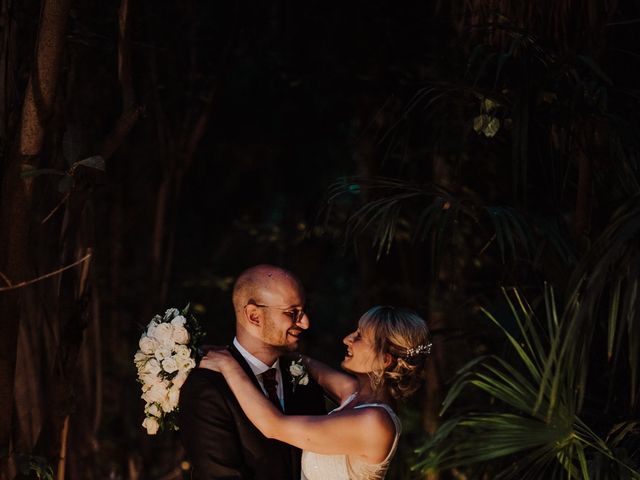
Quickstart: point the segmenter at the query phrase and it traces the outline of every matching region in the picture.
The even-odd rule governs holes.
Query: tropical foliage
[[[473,387],[495,399],[496,403],[492,411],[472,412],[446,420],[433,438],[418,450],[424,458],[415,468],[427,470],[472,464],[485,464],[484,469],[498,473],[492,478],[518,478],[527,479],[550,478],[640,478],[640,472],[630,465],[629,453],[637,446],[637,439],[630,438],[637,427],[638,421],[616,422],[613,414],[610,421],[599,422],[610,429],[606,437],[600,438],[579,414],[586,387],[594,382],[586,375],[582,351],[586,343],[575,323],[580,310],[578,295],[571,298],[559,313],[552,289],[547,287],[541,307],[544,317],[540,319],[516,290],[504,292],[512,317],[517,325],[516,331],[508,332],[493,314],[485,310],[487,317],[503,331],[516,355],[504,358],[492,355],[475,359],[460,370],[444,402],[443,413],[457,400],[463,389]],[[595,412],[585,412],[592,419]],[[497,460],[499,466],[488,464]],[[576,344],[583,348],[571,347]]]
[[[380,144],[385,146],[385,161],[399,165],[392,176],[342,178],[329,190],[328,203],[346,212],[346,237],[359,246],[362,238],[370,238],[378,258],[415,243],[427,251],[433,282],[429,300],[434,321],[448,317],[437,338],[444,357],[453,354],[459,363],[459,351],[447,348],[456,330],[479,332],[479,308],[502,329],[516,355],[501,351],[499,338],[486,338],[484,346],[494,353],[467,357],[468,365],[460,366],[444,400],[443,422],[421,446],[415,468],[433,475],[452,469],[470,477],[559,478],[638,478],[639,327],[638,280],[640,273],[640,165],[638,161],[640,94],[623,65],[637,62],[637,50],[627,48],[625,33],[612,30],[633,21],[626,4],[613,9],[607,2],[531,4],[526,8],[500,1],[449,6],[463,17],[457,35],[469,54],[464,58],[449,57],[448,74],[438,75],[415,92],[396,121],[390,121]],[[521,287],[505,290],[509,314],[488,307],[501,285]],[[400,132],[419,129],[427,134],[409,141]],[[559,9],[554,16],[544,16],[546,8]],[[524,292],[536,308],[530,308],[520,292]],[[569,17],[584,27],[578,33]]]

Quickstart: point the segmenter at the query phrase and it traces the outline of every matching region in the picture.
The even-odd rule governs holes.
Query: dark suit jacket
[[[300,480],[300,450],[284,443],[266,438],[248,420],[221,374],[207,369],[196,368],[192,370],[181,389],[179,407],[179,425],[183,444],[193,467],[193,478],[197,480],[230,479],[273,480]],[[290,373],[287,369],[290,363],[281,359],[280,363],[283,383],[285,413],[291,415],[320,415],[326,413],[322,389],[312,381],[306,386],[298,385],[293,393]],[[249,366],[234,346],[229,349],[256,385],[260,387]]]

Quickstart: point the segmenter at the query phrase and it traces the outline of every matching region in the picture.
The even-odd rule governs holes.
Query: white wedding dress
[[[388,405],[379,403],[370,403],[356,406],[355,409],[372,407],[385,409],[393,421],[396,430],[393,444],[389,453],[383,462],[374,464],[369,464],[356,459],[350,459],[345,455],[324,455],[306,451],[302,452],[301,468],[302,472],[301,480],[383,480],[390,462],[396,450],[401,430],[400,420]],[[356,394],[356,392],[349,397],[336,409],[332,410],[329,414],[341,410],[352,401]]]

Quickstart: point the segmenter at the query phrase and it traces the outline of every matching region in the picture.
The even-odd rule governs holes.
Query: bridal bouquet
[[[163,316],[155,315],[146,328],[139,341],[139,348],[134,357],[138,379],[142,386],[142,398],[145,402],[145,419],[142,424],[149,435],[154,435],[160,430],[178,430],[175,422],[180,390],[190,371],[196,364],[197,342],[205,335],[195,317],[189,313],[189,305],[183,311],[173,308],[167,309]]]

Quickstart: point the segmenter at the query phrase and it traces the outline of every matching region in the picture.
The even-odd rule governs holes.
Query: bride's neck
[[[384,389],[374,390],[371,384],[371,381],[368,375],[357,375],[358,385],[357,394],[355,400],[355,404],[372,403],[389,403],[390,397]]]

